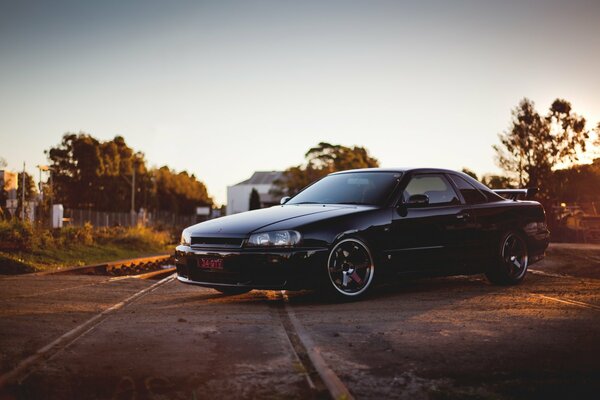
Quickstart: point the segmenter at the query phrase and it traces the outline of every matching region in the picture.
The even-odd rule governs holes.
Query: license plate
[[[198,266],[203,269],[223,270],[223,259],[221,258],[199,258],[198,261]]]

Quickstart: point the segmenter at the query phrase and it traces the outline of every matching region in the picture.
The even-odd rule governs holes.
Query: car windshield
[[[397,172],[356,172],[330,175],[311,185],[291,199],[285,204],[350,204],[373,205],[382,205],[391,193],[399,179],[401,174]]]

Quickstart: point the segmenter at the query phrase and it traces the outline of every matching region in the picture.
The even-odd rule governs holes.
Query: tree
[[[198,181],[194,175],[190,175],[185,171],[177,173],[165,166],[153,171],[155,186],[153,204],[153,208],[178,214],[189,214],[194,213],[196,206],[209,206],[213,204],[213,200],[208,194],[206,187],[202,182]]]
[[[260,197],[258,191],[254,188],[252,188],[252,189],[249,200],[249,210],[251,210],[260,209],[261,207]]]
[[[100,143],[99,147],[103,172],[97,179],[97,188],[102,194],[96,203],[96,208],[106,210],[129,210],[131,206],[131,193],[134,171],[135,173],[135,203],[134,207],[137,211],[140,207],[148,208],[148,195],[153,188],[151,171],[147,168],[144,153],[136,152],[127,145],[123,137],[117,136],[112,140]]]
[[[553,181],[554,185],[552,189],[556,199],[562,202],[595,203],[599,205],[598,200],[600,197],[600,158],[596,158],[592,164],[575,165],[568,168],[557,170],[553,172],[554,177]]]
[[[476,173],[471,170],[467,168],[464,168],[463,167],[462,172],[470,176],[476,180],[480,180],[479,179]]]
[[[481,182],[485,185],[490,188],[497,189],[503,189],[512,188],[513,186],[509,177],[504,176],[489,174],[483,175],[480,179],[475,172],[467,168],[463,168],[462,172]]]
[[[556,99],[552,104],[547,115],[543,117],[535,110],[534,103],[525,97],[512,112],[511,124],[508,130],[498,136],[502,144],[493,146],[497,154],[497,161],[500,167],[504,170],[522,186],[540,187],[547,194],[546,188],[553,169],[563,164],[573,162],[578,159],[578,152],[585,151],[586,143],[590,133],[585,129],[586,119],[572,112],[571,104],[567,101],[562,99]]]
[[[309,165],[316,169],[322,169],[331,172],[359,168],[377,167],[379,165],[378,160],[370,156],[365,148],[357,146],[352,147],[348,147],[341,145],[334,145],[324,142],[320,142],[317,146],[308,150],[305,156]]]
[[[152,170],[147,168],[146,161],[143,153],[135,151],[127,145],[123,137],[117,136],[112,140],[101,142],[88,134],[81,132],[77,134],[69,133],[64,135],[60,144],[46,151],[50,160],[55,202],[60,202],[68,208],[87,208],[105,211],[129,211],[131,207],[131,190],[135,171],[135,209],[143,208],[189,214],[194,213],[196,207],[213,203],[204,184],[188,173],[171,171],[167,166]]]
[[[25,172],[18,172],[18,185],[17,196],[20,202],[22,198],[23,182],[23,173],[24,175],[25,197],[25,201],[31,201],[35,200],[38,191],[37,190],[36,185],[33,178],[29,173]]]
[[[330,173],[343,170],[361,168],[378,167],[379,163],[377,159],[371,157],[365,148],[360,146],[348,147],[341,145],[333,145],[325,142],[321,142],[316,146],[310,149],[305,153],[306,163],[303,165],[293,166],[284,171],[283,178],[275,183],[275,188],[271,193],[277,196],[288,195],[292,196],[308,185],[317,180]]]
[[[116,136],[113,140],[101,142],[88,134],[81,132],[77,134],[69,133],[64,135],[60,144],[47,151],[51,165],[51,170],[56,200],[71,208],[90,208],[109,211],[124,211],[130,209],[131,199],[131,177],[135,167],[136,177],[136,189],[141,191],[146,189],[149,184],[149,179],[146,168],[143,154],[134,152],[125,142],[122,136]],[[141,206],[141,199],[136,199],[136,209]]]
[[[514,187],[509,177],[497,175],[489,174],[483,176],[481,182],[488,187],[492,189],[509,189]]]

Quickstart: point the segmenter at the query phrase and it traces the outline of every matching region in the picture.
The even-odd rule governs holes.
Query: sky
[[[509,128],[510,112],[524,96],[532,99],[543,114],[556,97],[571,101],[574,111],[586,118],[590,129],[600,122],[600,1],[338,1],[332,0],[218,1],[0,1],[0,156],[8,162],[8,169],[18,170],[26,162],[28,171],[38,176],[34,165],[47,163],[44,151],[59,143],[64,132],[85,132],[105,141],[121,134],[133,149],[144,152],[150,165],[187,170],[204,182],[217,203],[226,203],[226,187],[248,178],[256,170],[280,170],[304,162],[304,153],[319,142],[365,146],[383,167],[426,166],[459,169],[466,167],[480,174],[498,171],[491,146],[498,143],[498,134]]]

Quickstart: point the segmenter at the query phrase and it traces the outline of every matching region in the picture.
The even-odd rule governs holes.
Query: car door
[[[495,207],[491,207],[488,197],[465,178],[457,174],[448,174],[449,178],[461,196],[463,201],[466,205],[465,212],[464,225],[462,229],[462,234],[465,260],[468,264],[480,267],[481,261],[488,259],[495,249],[496,242],[491,242],[497,232],[497,223],[493,222],[493,218],[489,218],[490,215],[494,215],[497,211]]]
[[[462,262],[461,256],[463,243],[462,236],[465,223],[464,219],[468,217],[468,213],[461,198],[447,177],[442,173],[419,173],[411,176],[403,190],[401,198],[393,214],[391,226],[391,246],[388,257],[393,268],[400,272],[409,271],[429,271],[451,269]]]

